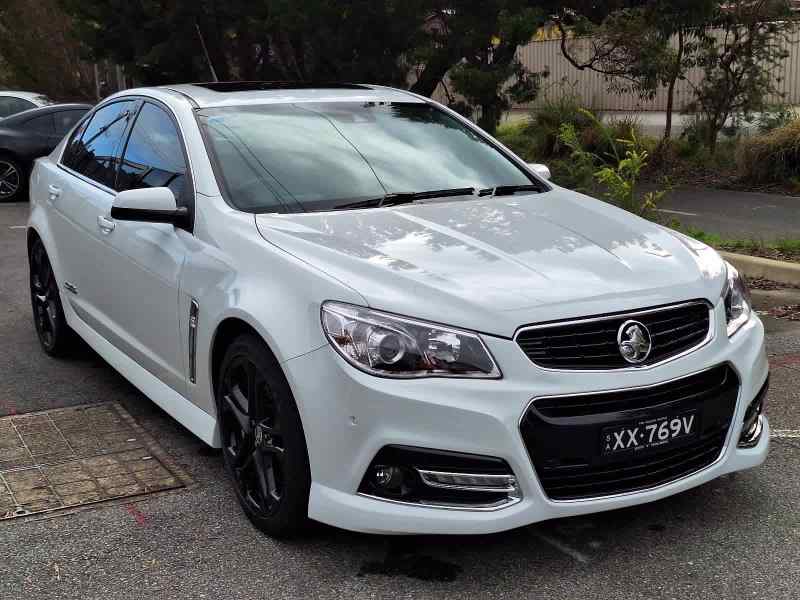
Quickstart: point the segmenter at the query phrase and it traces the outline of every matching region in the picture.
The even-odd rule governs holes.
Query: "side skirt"
[[[68,318],[69,324],[82,339],[116,370],[150,399],[186,428],[208,445],[217,448],[221,446],[216,418],[207,413],[161,381],[111,344],[97,333],[70,310],[72,318]]]

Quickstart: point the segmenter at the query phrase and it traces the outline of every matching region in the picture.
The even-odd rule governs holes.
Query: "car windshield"
[[[539,184],[483,138],[440,109],[424,103],[362,102],[303,103],[202,109],[198,115],[216,170],[230,202],[240,210],[257,213],[271,212],[284,213],[325,210],[396,194],[467,188],[484,189],[499,186]]]

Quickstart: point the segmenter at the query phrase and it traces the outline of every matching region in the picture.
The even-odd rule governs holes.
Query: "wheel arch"
[[[212,396],[216,394],[219,372],[226,350],[237,337],[243,334],[251,334],[258,338],[275,361],[288,385],[289,380],[283,367],[280,355],[274,350],[269,337],[256,325],[251,322],[245,315],[235,314],[225,316],[216,326],[212,335],[209,356],[209,378],[212,390]]]

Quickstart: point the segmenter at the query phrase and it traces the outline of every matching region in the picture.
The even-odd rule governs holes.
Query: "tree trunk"
[[[673,77],[669,82],[667,93],[666,118],[665,127],[663,137],[664,140],[669,140],[671,137],[672,121],[674,101],[674,94],[677,77]]]
[[[674,105],[674,96],[676,83],[679,77],[681,72],[683,56],[685,51],[685,38],[683,29],[678,29],[678,48],[674,67],[670,75],[667,94],[666,119],[664,134],[664,139],[667,140],[671,138],[672,121]]]
[[[499,98],[496,102],[481,104],[481,114],[478,120],[478,126],[491,135],[494,135],[501,118],[501,112],[499,106]]]

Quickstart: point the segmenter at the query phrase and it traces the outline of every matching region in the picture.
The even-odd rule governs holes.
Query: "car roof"
[[[5,118],[0,121],[0,127],[9,127],[26,122],[31,119],[43,115],[70,110],[82,110],[87,111],[91,109],[93,105],[80,103],[70,103],[68,104],[57,104],[33,108],[17,113]]]
[[[160,86],[156,89],[172,91],[186,97],[198,108],[232,106],[305,102],[368,101],[401,102],[423,102],[425,101],[406,91],[387,87],[363,84],[329,83],[316,84],[297,82],[219,82]]]
[[[38,103],[37,99],[41,97],[47,97],[45,94],[33,92],[20,91],[8,90],[4,90],[0,89],[0,96],[10,96],[27,100]]]

